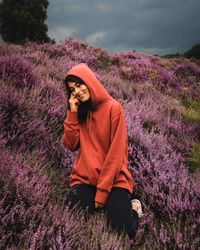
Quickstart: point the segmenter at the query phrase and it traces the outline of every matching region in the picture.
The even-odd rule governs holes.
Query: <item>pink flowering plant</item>
[[[150,249],[200,249],[200,176],[199,172],[200,160],[200,66],[199,62],[181,57],[172,59],[130,51],[124,52],[110,52],[104,49],[92,46],[73,37],[58,44],[40,44],[28,43],[23,46],[1,43],[0,74],[0,224],[0,249]],[[128,237],[117,236],[111,229],[106,227],[105,217],[100,213],[93,216],[89,221],[85,222],[82,212],[76,207],[73,212],[69,211],[66,202],[69,188],[68,183],[72,164],[78,152],[70,152],[59,143],[63,132],[63,124],[66,114],[66,96],[63,86],[63,79],[67,70],[81,62],[87,63],[95,73],[97,77],[111,95],[123,105],[127,126],[129,160],[128,165],[136,185],[136,191],[139,195],[144,208],[144,215],[140,220],[139,228],[134,242],[129,242]]]

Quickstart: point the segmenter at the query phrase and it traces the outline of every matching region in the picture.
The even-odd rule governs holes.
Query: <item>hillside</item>
[[[81,62],[87,63],[112,97],[119,101],[123,107],[127,124],[129,151],[129,167],[144,206],[145,216],[142,217],[136,240],[132,245],[136,249],[198,249],[200,245],[200,198],[200,61],[196,59],[188,59],[183,57],[171,58],[163,58],[156,56],[129,51],[123,52],[111,52],[104,49],[92,46],[80,40],[71,38],[58,44],[40,44],[28,43],[24,46],[8,44],[0,44],[0,150],[0,249],[131,249],[129,241],[120,237],[106,227],[103,215],[98,214],[85,224],[81,212],[71,214],[65,205],[65,201],[68,189],[68,177],[71,169],[71,165],[77,153],[72,153],[59,144],[63,131],[63,124],[66,114],[66,96],[63,85],[63,80],[66,73],[73,66]]]

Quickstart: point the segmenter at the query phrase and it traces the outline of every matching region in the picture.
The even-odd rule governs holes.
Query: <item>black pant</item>
[[[136,233],[138,226],[138,217],[137,212],[133,211],[131,205],[131,195],[127,189],[117,187],[113,187],[109,195],[106,203],[103,209],[106,215],[107,219],[107,225],[110,224],[113,229],[118,233],[127,233],[130,239],[133,239]],[[85,211],[85,217],[86,219],[96,211],[100,210],[95,208],[95,200],[94,202],[96,191],[96,187],[86,184],[80,184],[73,186],[70,190],[67,200],[67,204],[71,210],[76,205]]]

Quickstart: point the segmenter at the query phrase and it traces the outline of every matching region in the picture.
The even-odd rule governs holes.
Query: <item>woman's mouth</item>
[[[82,93],[84,94],[79,95],[80,99],[85,93]]]

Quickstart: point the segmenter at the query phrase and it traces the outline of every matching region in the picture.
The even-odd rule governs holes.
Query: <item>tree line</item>
[[[48,28],[46,23],[45,25],[45,21],[47,17],[47,8],[49,4],[48,0],[3,0],[0,4],[0,31],[3,41],[16,44],[22,44],[28,41],[31,41],[39,43],[52,42],[51,38],[49,38],[47,34]]]
[[[0,33],[4,41],[7,42],[17,44],[23,44],[29,41],[37,42],[38,43],[55,42],[54,39],[49,38],[47,34],[48,28],[46,23],[45,25],[45,21],[47,17],[47,8],[49,4],[48,0],[3,0],[0,4]],[[200,43],[192,45],[192,48],[182,54],[178,54],[180,53],[166,55],[163,57],[173,57],[184,56],[189,58],[193,57],[194,58],[200,58]]]

